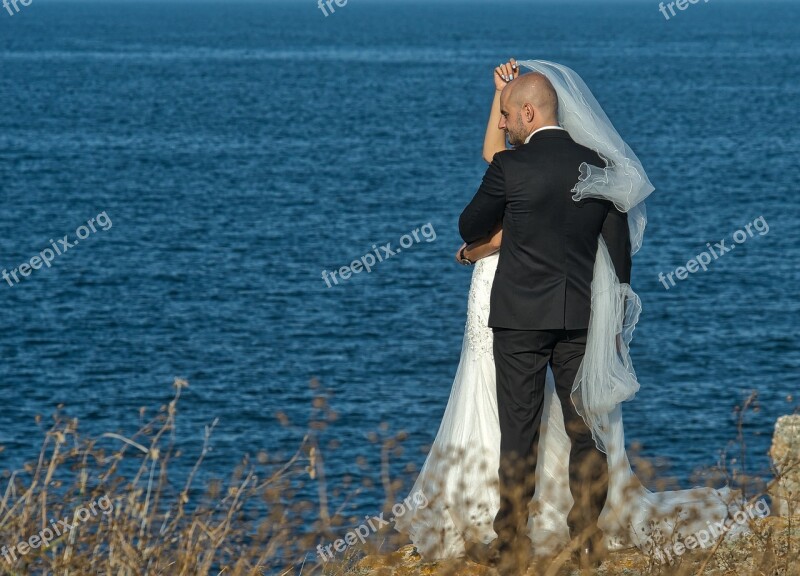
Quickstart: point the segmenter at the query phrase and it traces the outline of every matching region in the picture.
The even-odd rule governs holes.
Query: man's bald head
[[[528,73],[517,77],[506,85],[502,92],[500,101],[502,117],[499,127],[507,132],[509,142],[515,146],[521,145],[530,133],[537,129],[545,126],[558,124],[558,99],[557,94],[552,84],[546,76],[540,73]]]
[[[510,91],[510,97],[514,103],[520,107],[527,103],[531,104],[534,108],[538,109],[541,113],[550,116],[553,121],[557,120],[558,114],[558,99],[557,94],[550,80],[544,75],[540,73],[528,73],[530,74],[520,75],[507,85],[506,89]]]

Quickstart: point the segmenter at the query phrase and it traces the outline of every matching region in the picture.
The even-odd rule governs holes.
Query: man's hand
[[[519,75],[518,66],[514,58],[510,58],[508,62],[499,66],[494,69],[494,79],[496,90],[501,91],[505,86],[509,82]]]

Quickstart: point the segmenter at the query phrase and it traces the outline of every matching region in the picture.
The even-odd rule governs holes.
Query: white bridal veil
[[[611,426],[611,418],[615,409],[621,402],[632,399],[639,387],[628,350],[628,346],[641,309],[638,297],[629,286],[618,282],[602,237],[595,265],[592,289],[592,316],[584,361],[573,390],[573,401],[591,429],[598,447],[605,452],[614,431]],[[606,168],[582,164],[580,178],[573,190],[573,199],[598,198],[612,201],[618,209],[628,214],[632,255],[641,248],[646,222],[644,201],[654,190],[639,159],[618,133],[587,86],[575,72],[565,66],[543,61],[520,61],[520,65],[545,75],[555,87],[559,102],[559,122],[576,142],[596,151],[607,163]],[[618,333],[622,339],[618,346]]]

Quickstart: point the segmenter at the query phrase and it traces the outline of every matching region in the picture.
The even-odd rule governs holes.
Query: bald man
[[[630,244],[627,217],[607,201],[596,199],[573,201],[572,196],[583,163],[604,167],[605,163],[596,152],[576,143],[558,123],[559,105],[556,92],[546,76],[533,72],[510,81],[501,93],[499,129],[503,130],[512,149],[496,153],[474,198],[461,214],[458,228],[467,245],[487,237],[502,223],[502,242],[491,297],[489,325],[493,330],[501,443],[500,483],[501,505],[493,526],[499,537],[489,549],[495,561],[529,553],[532,546],[527,534],[528,504],[534,494],[540,423],[542,416],[547,365],[552,369],[570,443],[569,484],[575,504],[567,517],[571,536],[580,542],[581,562],[596,563],[602,552],[602,535],[596,524],[607,494],[607,467],[605,455],[597,449],[590,432],[569,397],[585,351],[591,306],[591,285],[600,236],[604,238],[620,282],[629,284],[631,269]]]

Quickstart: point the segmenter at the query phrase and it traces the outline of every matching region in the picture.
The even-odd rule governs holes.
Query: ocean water
[[[463,3],[350,1],[326,17],[312,0],[278,3],[34,2],[13,15],[0,13],[0,267],[10,272],[65,237],[80,242],[19,282],[0,280],[0,387],[0,469],[8,471],[36,457],[47,419],[59,405],[89,434],[135,431],[141,406],[152,411],[170,399],[175,376],[191,382],[179,405],[178,440],[189,456],[198,454],[203,426],[219,418],[205,470],[222,477],[245,455],[265,450],[277,458],[290,456],[302,440],[311,411],[311,379],[317,379],[340,417],[321,436],[341,445],[326,463],[329,486],[351,473],[377,482],[351,499],[348,508],[370,514],[380,507],[380,450],[368,437],[385,422],[389,433],[407,431],[406,450],[392,459],[395,472],[421,466],[444,409],[461,348],[470,273],[452,260],[458,246],[457,217],[480,183],[482,138],[492,94],[491,68],[509,56],[560,61],[579,72],[644,164],[657,189],[648,204],[650,221],[643,248],[635,257],[633,284],[645,307],[632,349],[642,390],[624,409],[628,441],[680,484],[689,486],[728,449],[738,458],[736,406],[756,390],[760,408],[744,417],[748,472],[765,475],[774,420],[797,407],[800,205],[795,185],[800,149],[798,3],[698,3],[666,21],[655,3]],[[741,245],[667,290],[659,279],[723,239],[732,246],[734,233],[761,218]],[[372,269],[328,287],[323,275],[418,230],[418,240]]]

